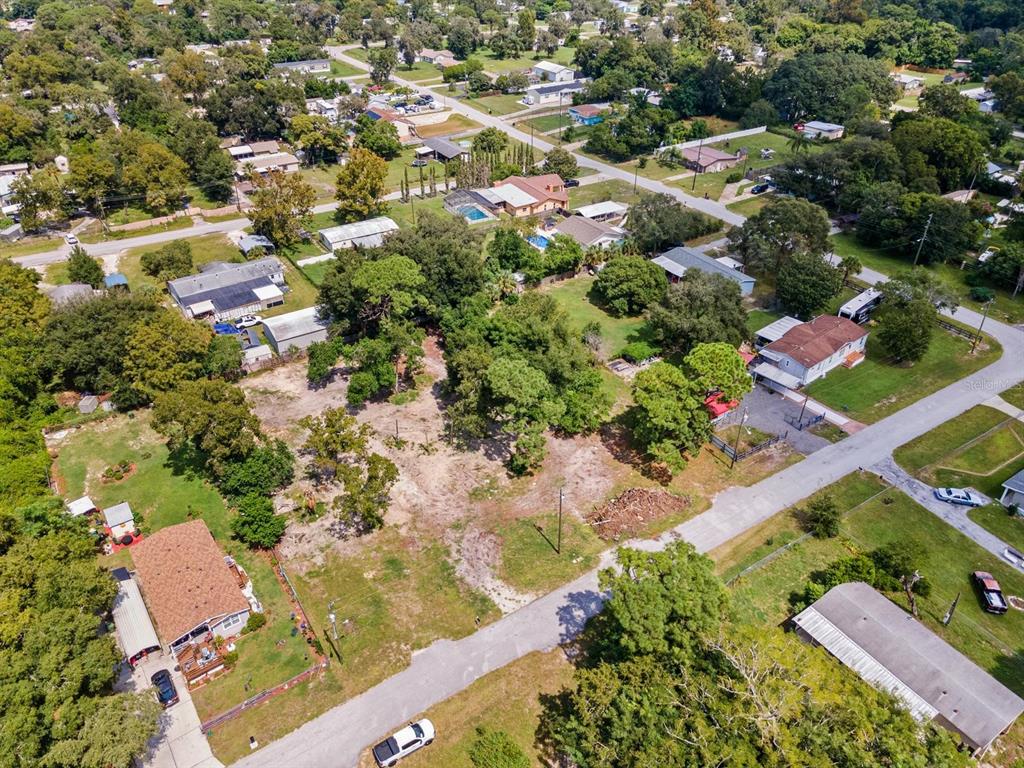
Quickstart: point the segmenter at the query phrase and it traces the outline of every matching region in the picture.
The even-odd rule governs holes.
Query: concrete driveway
[[[144,691],[151,688],[150,677],[160,669],[169,669],[180,698],[179,702],[166,709],[161,715],[158,735],[151,741],[149,751],[142,761],[143,768],[223,768],[223,764],[213,756],[209,743],[200,729],[200,720],[184,678],[180,672],[174,670],[174,658],[169,656],[149,657],[137,667],[130,676],[124,675],[117,686],[119,690],[134,691]]]
[[[786,434],[786,441],[796,450],[805,455],[809,455],[830,445],[829,441],[806,430],[802,431],[793,426],[801,412],[801,405],[759,385],[755,385],[753,390],[745,396],[738,411],[747,410],[747,425],[774,435]],[[806,423],[814,414],[805,412],[802,420]],[[741,417],[735,416],[728,423],[735,423]],[[787,421],[787,416],[793,422]]]

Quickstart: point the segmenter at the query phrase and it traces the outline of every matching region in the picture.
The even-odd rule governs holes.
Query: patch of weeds
[[[500,488],[497,479],[493,477],[489,477],[483,484],[475,487],[469,491],[469,498],[473,501],[486,501],[496,498],[500,492]]]

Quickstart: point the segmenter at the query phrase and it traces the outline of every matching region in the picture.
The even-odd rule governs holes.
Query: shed
[[[125,567],[112,570],[112,575],[117,582],[118,591],[113,603],[112,614],[116,630],[117,642],[129,664],[133,667],[141,660],[150,654],[161,652],[161,647],[156,632],[137,583]]]
[[[576,209],[577,214],[593,220],[606,220],[624,216],[628,210],[628,205],[614,201],[604,201],[596,203],[582,206]]]
[[[293,348],[303,350],[309,347],[312,343],[326,341],[329,324],[329,320],[321,316],[317,307],[312,307],[266,319],[263,323],[263,329],[269,343],[278,355]]]
[[[56,306],[60,306],[74,301],[81,300],[93,297],[94,293],[90,285],[83,283],[68,283],[70,284],[58,285],[51,289],[48,293],[51,302]]]
[[[128,287],[128,282],[127,278],[124,274],[117,272],[104,276],[104,284],[107,289],[121,288],[126,290]]]
[[[70,502],[66,505],[67,513],[73,517],[77,517],[90,514],[97,511],[97,507],[87,495]]]
[[[252,234],[249,234],[242,237],[239,242],[239,248],[247,258],[254,249],[261,248],[268,255],[275,253],[275,246],[273,242],[264,236]]]
[[[719,263],[713,258],[701,252],[691,248],[681,246],[671,249],[652,260],[668,273],[671,281],[676,281],[683,276],[688,269],[692,269],[711,274],[717,274],[739,284],[741,295],[748,295],[752,292],[756,282],[755,278]]]
[[[470,152],[467,148],[463,147],[458,144],[443,138],[428,138],[423,141],[424,148],[428,149],[437,160],[444,162],[456,159],[468,160]]]
[[[128,502],[123,502],[103,510],[103,514],[105,525],[110,531],[111,536],[116,539],[131,533],[135,529],[134,518],[132,511]]]
[[[398,226],[391,218],[382,216],[359,222],[327,228],[319,231],[319,237],[321,242],[326,249],[332,252],[342,248],[363,247],[379,247],[383,242],[384,235],[390,232],[398,230]]]
[[[977,756],[986,751],[995,739],[1009,728],[1024,710],[1023,700],[908,613],[866,583],[851,582],[837,586],[792,619],[792,624],[801,637],[823,647],[838,660],[871,684],[894,695],[919,720],[932,721],[959,735]]]

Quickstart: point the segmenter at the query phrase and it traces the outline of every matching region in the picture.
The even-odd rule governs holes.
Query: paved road
[[[548,649],[575,635],[602,604],[595,570],[460,641],[440,641],[414,656],[411,666],[365,693],[333,709],[236,764],[241,768],[276,768],[285,764],[297,768],[348,768],[356,765],[361,748],[419,713],[463,689],[478,678],[530,652]],[[985,327],[1002,345],[1005,353],[998,361],[839,442],[819,450],[805,460],[750,487],[729,489],[718,496],[710,509],[655,540],[634,542],[630,545],[645,550],[658,550],[680,537],[706,553],[855,470],[871,466],[898,447],[1024,379],[1024,335],[1012,327],[991,321]],[[968,323],[979,317],[967,309],[957,315]]]
[[[718,202],[688,195],[682,189],[640,176],[634,177],[633,173],[586,156],[573,153],[580,166],[595,169],[612,179],[618,179],[633,185],[635,178],[637,186],[651,192],[668,194],[686,205],[732,225],[741,225],[746,218],[730,210]],[[523,143],[531,144],[547,153],[556,146],[510,125],[503,117],[490,115],[455,99],[446,99],[447,106],[454,111],[487,127],[495,127]],[[345,50],[353,46],[330,46],[326,49],[331,57],[367,71],[368,65],[346,54]],[[399,84],[417,91],[426,91],[424,87],[414,82],[405,80],[393,75],[392,80]]]

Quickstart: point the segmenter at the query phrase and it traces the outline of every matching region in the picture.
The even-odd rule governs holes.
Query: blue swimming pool
[[[473,205],[468,205],[459,209],[459,213],[466,219],[471,222],[475,222],[484,220],[488,218],[488,215],[478,207]]]
[[[550,240],[544,236],[535,234],[528,237],[527,240],[533,245],[542,250],[546,248],[550,244]]]

